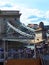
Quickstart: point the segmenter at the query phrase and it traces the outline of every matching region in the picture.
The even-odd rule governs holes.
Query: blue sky
[[[49,25],[49,0],[0,0],[0,9],[3,10],[19,10],[20,12],[21,14],[22,12],[21,19],[20,17],[21,22],[25,24],[26,25],[30,23],[36,24],[35,23],[39,24],[40,21],[43,21],[45,25]]]

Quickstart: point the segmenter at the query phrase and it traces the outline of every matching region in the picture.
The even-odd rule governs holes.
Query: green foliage
[[[0,11],[0,15],[2,13],[1,9]]]
[[[40,29],[41,27],[43,31],[44,29],[44,23],[42,22],[40,22],[39,25]]]

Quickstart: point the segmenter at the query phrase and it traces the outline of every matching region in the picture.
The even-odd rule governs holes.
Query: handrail
[[[15,27],[11,24],[9,23],[11,22],[7,22],[8,26],[14,30],[15,31],[21,34],[22,35],[29,37],[32,37],[32,35],[28,34],[24,32],[23,32]]]

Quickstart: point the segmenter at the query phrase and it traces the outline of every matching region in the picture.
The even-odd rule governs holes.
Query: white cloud
[[[31,22],[32,21],[37,20],[38,20],[39,17],[44,17],[44,13],[41,11],[37,9],[24,8],[23,7],[21,11],[22,11],[21,21],[22,19],[23,23],[24,23],[27,25],[28,23],[32,23]],[[29,19],[27,18],[33,15],[38,17],[36,18]],[[36,21],[37,24],[38,21]],[[33,23],[34,23],[36,22],[32,22]],[[24,22],[28,22],[26,23]]]
[[[11,3],[12,0],[0,0],[0,6],[2,6],[8,3],[10,3],[11,5],[12,1]]]
[[[38,25],[40,21],[37,21],[39,17],[45,17],[46,19],[46,21],[43,22],[46,24],[48,23],[49,24],[49,22],[47,20],[47,18],[49,18],[49,11],[45,12],[38,9],[32,9],[27,7],[23,4],[19,4],[15,2],[16,3],[12,3],[14,2],[14,0],[10,0],[6,1],[8,0],[3,0],[3,3],[2,0],[0,0],[0,9],[3,10],[20,10],[20,11],[22,14],[20,19],[22,23],[26,24],[27,25],[29,23],[38,23]],[[36,18],[29,19],[27,18],[33,15],[38,17]],[[5,5],[8,4],[12,6],[10,7],[6,6],[8,7],[4,6]],[[36,20],[36,22],[31,22],[35,20]]]
[[[49,18],[49,12],[48,10],[45,14],[45,17],[48,18]]]

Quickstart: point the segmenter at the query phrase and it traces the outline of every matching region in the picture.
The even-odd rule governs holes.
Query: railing
[[[29,37],[32,37],[32,35],[28,34],[24,32],[23,32],[12,25],[8,22],[7,23],[9,27],[10,25],[10,29],[11,28],[15,31],[21,34],[22,35]]]

